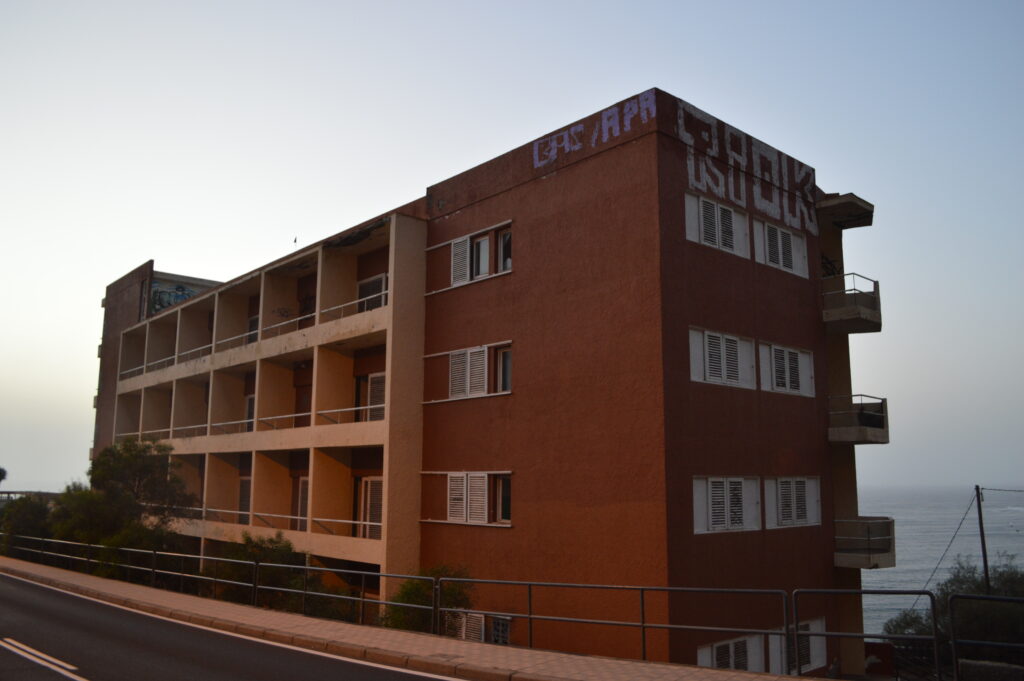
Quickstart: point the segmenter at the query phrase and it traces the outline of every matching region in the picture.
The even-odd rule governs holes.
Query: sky
[[[1023,223],[1002,200],[1019,197],[1023,182],[1024,2],[878,2],[689,2],[519,1],[344,2],[0,0],[0,293],[5,315],[0,340],[0,462],[9,474],[1,489],[56,490],[87,475],[105,285],[152,258],[160,271],[224,281],[418,197],[431,185],[650,87],[659,87],[816,168],[818,185],[827,191],[853,192],[876,205],[874,226],[846,232],[846,269],[880,280],[884,330],[851,338],[854,391],[889,398],[891,445],[857,447],[861,485],[1000,485],[1024,482],[1020,341],[1024,328]]]

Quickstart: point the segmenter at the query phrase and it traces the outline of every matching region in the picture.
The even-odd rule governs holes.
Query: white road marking
[[[74,681],[88,681],[88,680],[69,671],[67,669],[52,663],[42,658],[23,650],[17,645],[7,642],[11,639],[6,639],[0,642],[0,646],[30,661],[50,669]],[[61,662],[60,665],[67,665]]]
[[[390,670],[407,675],[442,681],[453,681],[453,677],[439,675],[402,667],[391,666],[359,659],[347,657],[326,652],[249,636],[167,617],[138,610],[35,581],[0,571],[0,576],[20,581],[75,597],[140,615],[219,634],[304,653],[333,659],[351,664]],[[68,676],[80,681],[89,681],[68,673]],[[0,647],[5,644],[0,640]]]
[[[69,671],[77,671],[77,667],[46,654],[25,644],[8,637],[3,640],[12,645],[16,646],[26,652],[63,667]]]

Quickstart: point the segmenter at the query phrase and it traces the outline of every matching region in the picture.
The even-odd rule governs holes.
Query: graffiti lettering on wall
[[[652,89],[622,103],[605,109],[592,124],[588,135],[585,123],[578,123],[544,138],[536,140],[533,144],[533,168],[540,168],[555,162],[560,156],[564,157],[583,148],[589,143],[589,147],[593,148],[619,137],[622,133],[629,132],[636,123],[645,123],[656,117],[656,104],[655,91]]]
[[[154,314],[190,298],[196,295],[197,291],[178,283],[170,282],[163,282],[154,280],[152,284],[151,293],[151,306],[150,314]]]
[[[752,203],[755,209],[791,228],[804,229],[816,235],[818,231],[813,209],[815,198],[815,176],[812,168],[679,99],[677,117],[678,137],[687,145],[687,169],[690,188],[713,195],[748,209]]]

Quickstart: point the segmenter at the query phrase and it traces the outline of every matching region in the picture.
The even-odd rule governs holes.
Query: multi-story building
[[[872,223],[873,206],[852,194],[828,194],[816,187],[814,169],[664,92],[651,89],[429,188],[420,199],[220,285],[155,273],[151,262],[108,287],[96,427],[95,451],[122,437],[153,437],[167,442],[201,508],[184,515],[179,527],[210,553],[222,542],[279,531],[317,564],[407,574],[441,564],[465,566],[475,578],[653,586],[786,589],[860,588],[860,569],[893,565],[892,519],[863,517],[858,509],[854,446],[888,441],[886,400],[851,395],[848,334],[881,330],[878,284],[849,272],[843,259],[843,233]],[[648,630],[649,658],[785,672],[779,636]],[[777,605],[738,596],[649,593],[647,620],[770,629],[783,626]],[[636,633],[593,624],[584,634],[556,622],[536,622],[533,637],[551,648],[636,656]],[[573,593],[535,595],[534,611],[609,619],[608,608],[635,620],[637,603]],[[804,630],[860,630],[860,599],[806,600],[799,625]],[[817,637],[803,640],[798,655],[803,670],[820,669],[841,656],[844,672],[863,671],[862,647]],[[524,627],[490,616],[469,622],[471,635],[525,641]],[[479,588],[478,607],[506,613],[519,608],[505,590]],[[195,295],[161,310],[147,303],[155,281],[160,292],[191,287]]]

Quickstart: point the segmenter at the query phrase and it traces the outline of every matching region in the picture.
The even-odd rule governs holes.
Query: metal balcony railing
[[[887,399],[860,394],[845,396],[829,396],[829,440],[833,442],[860,444],[887,443],[889,438]]]
[[[214,423],[210,425],[210,435],[229,434],[233,434],[247,432],[251,432],[254,428],[254,419],[245,419],[239,420]]]
[[[311,412],[300,413],[261,417],[257,418],[257,422],[268,426],[273,430],[303,427],[310,425],[310,420]]]
[[[385,404],[378,404],[356,407],[326,410],[317,410],[316,415],[326,420],[333,424],[348,423],[363,421],[377,421],[385,419]]]
[[[207,435],[208,427],[206,423],[194,425],[174,427],[172,430],[172,437],[178,438],[203,436]]]
[[[169,428],[161,428],[142,431],[141,435],[143,439],[152,440],[160,440],[169,438],[172,430]]]
[[[154,371],[171,366],[175,363],[175,355],[172,355],[150,362],[145,365],[145,371],[147,372]]]
[[[315,322],[316,313],[310,313],[305,315],[282,321],[266,326],[262,328],[262,335],[263,339],[267,339],[286,334],[311,325]],[[302,323],[309,322],[306,324]]]
[[[864,517],[836,519],[835,556],[836,567],[848,567],[866,569],[893,567],[895,563],[895,544],[894,519],[889,517]]]
[[[877,281],[855,273],[848,273],[823,278],[823,319],[831,333],[850,333],[876,332],[880,330],[882,322],[881,315],[879,285]]]
[[[213,350],[213,344],[211,343],[196,348],[181,352],[177,356],[177,362],[183,362],[200,358],[211,354]]]
[[[136,376],[141,375],[145,370],[145,364],[119,372],[119,379],[122,380]]]
[[[258,339],[258,331],[252,330],[224,339],[215,341],[214,346],[215,351],[218,352],[242,346],[256,342]]]
[[[320,319],[321,323],[338,319],[385,306],[388,304],[388,297],[389,291],[387,290],[374,294],[359,299],[322,309],[320,313]]]

